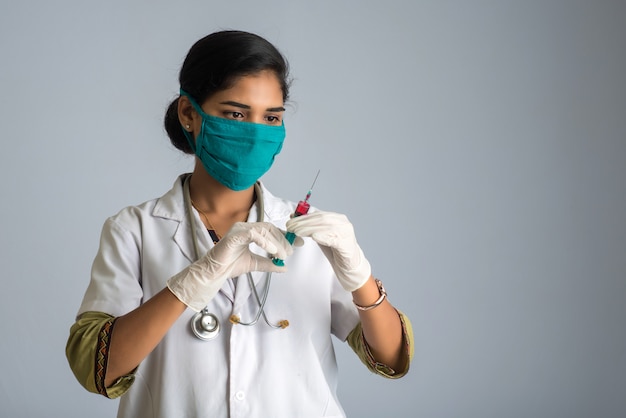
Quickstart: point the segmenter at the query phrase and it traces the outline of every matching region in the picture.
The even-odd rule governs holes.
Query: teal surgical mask
[[[285,137],[284,123],[279,126],[274,126],[226,119],[206,114],[190,95],[181,90],[181,94],[188,97],[193,107],[202,116],[202,127],[195,140],[192,135],[183,128],[183,131],[196,155],[202,163],[206,171],[219,182],[230,189],[237,191],[244,190],[252,186],[272,166],[275,156],[280,153]]]

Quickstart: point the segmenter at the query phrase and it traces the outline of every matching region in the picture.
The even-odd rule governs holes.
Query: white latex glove
[[[371,275],[371,268],[361,249],[357,243],[353,227],[345,215],[331,212],[316,211],[308,214],[292,218],[286,223],[287,230],[301,237],[310,237],[318,243],[331,265],[343,288],[347,291],[352,292],[364,285]]]
[[[167,286],[177,298],[189,307],[197,312],[201,311],[217,293],[228,278],[237,276],[253,271],[276,272],[286,272],[286,267],[280,267],[275,265],[270,258],[252,253],[249,248],[250,243],[255,243],[273,256],[284,259],[294,251],[284,236],[284,232],[270,223],[261,222],[251,223],[240,222],[235,224],[223,238],[204,256],[168,280]]]

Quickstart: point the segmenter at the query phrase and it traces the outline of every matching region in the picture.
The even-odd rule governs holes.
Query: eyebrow
[[[220,103],[220,104],[233,106],[239,108],[248,110],[252,108],[248,105],[232,101],[225,101]],[[266,111],[273,112],[283,112],[286,110],[284,107],[280,106],[281,107],[277,107],[267,108]]]

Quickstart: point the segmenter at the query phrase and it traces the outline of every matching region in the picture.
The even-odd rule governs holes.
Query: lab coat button
[[[235,398],[239,401],[243,401],[245,398],[245,393],[243,391],[239,391],[235,393]]]

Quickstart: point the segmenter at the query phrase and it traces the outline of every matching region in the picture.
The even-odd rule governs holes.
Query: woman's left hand
[[[301,237],[310,237],[318,243],[331,265],[343,288],[347,291],[352,292],[364,285],[371,275],[371,268],[356,240],[353,226],[345,215],[331,212],[317,211],[308,214],[292,218],[286,224],[287,230]]]

